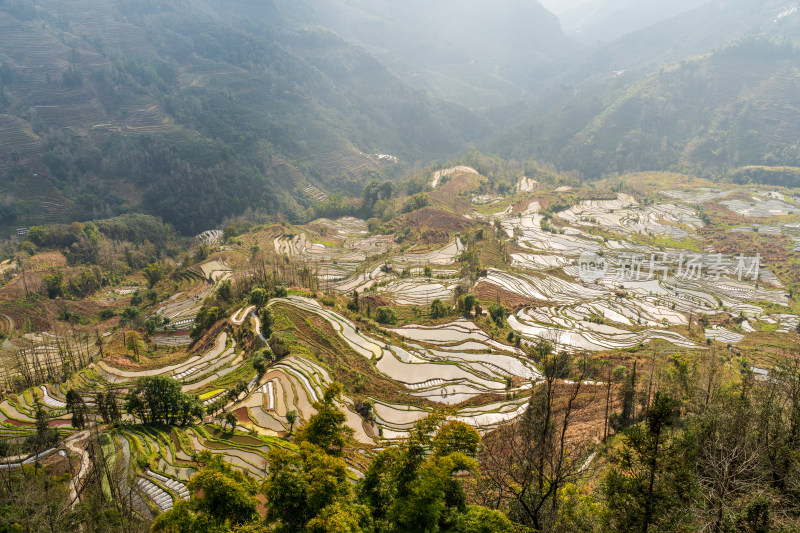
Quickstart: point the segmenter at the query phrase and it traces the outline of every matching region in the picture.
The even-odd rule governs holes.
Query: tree
[[[223,308],[215,306],[209,306],[203,305],[195,317],[195,325],[191,332],[191,337],[195,339],[199,338],[205,331],[218,321],[225,317],[225,309]]]
[[[631,424],[634,418],[635,410],[635,399],[637,379],[637,364],[635,360],[633,369],[625,378],[620,391],[621,411],[619,414],[615,413],[610,419],[610,424],[615,431],[619,431]]]
[[[445,304],[439,299],[435,299],[430,306],[430,317],[434,319],[443,318],[449,315],[449,310]]]
[[[99,413],[104,423],[112,423],[118,421],[121,417],[117,403],[117,397],[115,391],[109,391],[105,393],[99,391],[95,396],[95,401]]]
[[[494,303],[489,308],[489,313],[491,317],[498,327],[502,327],[505,325],[505,321],[507,313],[505,307],[497,303]]]
[[[265,307],[260,310],[259,316],[261,323],[261,332],[265,338],[269,338],[272,334],[272,329],[274,322],[274,317],[272,312],[270,308]]]
[[[126,323],[133,321],[137,319],[141,316],[141,310],[136,307],[128,306],[123,311],[121,315],[121,322]]]
[[[286,413],[286,420],[290,427],[289,430],[289,434],[290,436],[293,432],[294,425],[298,418],[298,414],[296,410],[291,410]]]
[[[339,456],[348,438],[353,434],[353,430],[345,425],[346,416],[336,404],[342,392],[342,387],[337,383],[332,383],[325,391],[321,400],[312,404],[313,408],[317,411],[299,431],[295,439],[297,443],[308,442],[320,448],[330,455]]]
[[[202,466],[201,470],[191,478],[187,486],[192,496],[190,502],[179,502],[170,510],[158,516],[152,526],[151,531],[170,533],[176,532],[187,533],[200,533],[208,531],[230,531],[232,527],[242,526],[251,522],[258,517],[258,501],[255,496],[258,490],[258,486],[254,479],[247,474],[232,468],[220,456],[204,451],[197,457]]]
[[[229,278],[224,280],[220,281],[217,287],[216,296],[219,301],[223,303],[228,303],[232,300],[233,296],[233,287],[232,282]]]
[[[352,301],[348,302],[347,307],[350,311],[355,312],[359,312],[360,310],[359,295],[357,290],[354,290],[352,294]]]
[[[435,455],[443,456],[458,452],[472,458],[476,457],[481,440],[480,435],[476,429],[465,423],[458,421],[451,421],[442,425],[432,440],[433,450]]]
[[[259,379],[266,373],[270,364],[273,360],[274,356],[271,350],[265,347],[260,349],[255,352],[252,358],[252,364],[258,375]]]
[[[290,350],[288,345],[282,336],[276,333],[274,333],[269,337],[268,342],[269,346],[276,359],[274,360],[278,360],[282,359],[290,354]]]
[[[142,273],[147,280],[149,289],[153,287],[164,277],[165,273],[165,268],[164,264],[160,263],[151,263],[142,268]]]
[[[397,323],[397,316],[395,312],[392,308],[386,306],[382,306],[377,308],[375,316],[377,321],[382,324],[392,325]]]
[[[457,472],[470,472],[475,470],[478,462],[461,451],[474,452],[480,441],[480,436],[474,429],[459,422],[450,422],[443,425],[444,416],[436,414],[419,421],[400,445],[382,450],[369,467],[359,488],[360,499],[371,511],[376,531],[433,532],[509,532],[514,530],[508,519],[501,513],[480,507],[467,505],[466,494],[456,475]],[[435,451],[430,455],[425,451],[431,448]]]
[[[138,332],[134,331],[128,331],[125,335],[125,345],[128,350],[133,353],[138,362],[140,353],[143,350],[144,342],[141,336]]]
[[[225,416],[225,422],[229,427],[232,432],[235,428],[237,424],[238,420],[236,415],[232,412],[228,412]]]
[[[178,381],[166,376],[148,376],[139,378],[127,398],[126,407],[127,411],[140,419],[145,424],[153,425],[158,424],[172,425],[177,424],[184,426],[202,416],[202,405],[197,397],[181,393],[181,386]]]
[[[265,289],[261,287],[255,287],[251,292],[249,296],[249,303],[256,306],[260,308],[268,302],[269,295]]]
[[[230,388],[227,395],[230,401],[234,401],[244,392],[248,391],[248,385],[246,381],[242,379],[238,379],[234,386]]]
[[[179,415],[176,422],[181,426],[185,426],[191,423],[196,419],[201,419],[203,415],[203,403],[197,395],[182,394],[179,399],[178,405],[179,411]]]
[[[53,446],[58,442],[59,436],[57,429],[49,427],[49,418],[46,412],[38,400],[35,403],[35,424],[36,432],[28,437],[27,436],[26,443],[27,447],[32,451],[37,453],[45,450]]]
[[[43,277],[45,289],[49,298],[52,299],[63,296],[63,273],[60,271],[56,271],[51,274],[45,275]]]
[[[511,519],[539,531],[550,531],[557,520],[561,502],[559,495],[561,488],[580,479],[582,463],[589,454],[588,443],[575,443],[568,441],[567,436],[579,411],[578,399],[582,391],[587,365],[578,365],[578,372],[573,383],[564,381],[560,376],[570,372],[568,359],[549,354],[542,361],[543,381],[532,390],[527,409],[519,419],[499,428],[485,438],[479,457],[482,465],[482,472],[487,492],[506,496],[509,501],[509,515]]]
[[[66,407],[67,411],[72,413],[72,418],[71,422],[73,427],[79,429],[83,429],[87,422],[87,410],[85,402],[78,392],[73,389],[69,389],[66,395]]]
[[[659,530],[673,530],[691,516],[689,505],[692,500],[691,494],[694,484],[679,440],[670,438],[670,430],[677,419],[677,402],[666,394],[657,391],[652,404],[646,413],[644,422],[630,427],[625,432],[622,451],[613,458],[613,467],[604,478],[602,486],[606,502],[605,525],[608,531],[641,531],[645,533],[656,524]]]
[[[763,429],[750,399],[739,390],[733,388],[720,393],[720,397],[709,407],[697,415],[690,428],[688,437],[695,460],[694,476],[704,497],[696,499],[700,504],[693,513],[705,529],[717,533],[721,533],[726,530],[726,522],[730,521],[741,504],[742,499],[752,493],[756,493],[762,488],[770,475],[758,465],[769,461],[765,456],[765,448],[758,442]]]
[[[478,302],[477,297],[473,294],[467,294],[464,298],[462,311],[465,316],[469,316],[474,308]]]
[[[267,498],[267,522],[276,526],[277,531],[293,532],[298,531],[317,532],[351,532],[372,531],[369,511],[355,501],[352,486],[348,478],[348,468],[341,458],[328,455],[320,448],[309,442],[302,442],[299,454],[280,448],[274,448],[268,452],[269,473],[261,489]]]

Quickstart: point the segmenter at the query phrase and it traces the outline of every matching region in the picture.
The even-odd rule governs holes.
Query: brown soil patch
[[[393,306],[394,304],[391,300],[385,297],[380,295],[371,294],[369,295],[359,296],[359,304],[363,307],[368,306],[374,310],[382,306]]]
[[[28,294],[38,294],[43,289],[43,281],[41,276],[38,272],[32,271],[25,271],[23,280],[23,274],[16,275],[10,282],[0,289],[0,299],[5,300],[16,300],[25,297],[26,291],[26,285]]]
[[[506,290],[492,283],[482,282],[477,288],[475,292],[481,302],[498,302],[507,307],[513,309],[523,307],[533,307],[551,305],[547,302],[523,297],[515,293]]]
[[[66,257],[61,252],[53,251],[43,252],[31,257],[26,268],[35,269],[43,269],[61,267],[65,267],[67,263]]]
[[[68,459],[57,453],[55,453],[41,460],[40,462],[47,471],[50,476],[59,476],[71,471],[70,470],[70,464]]]
[[[452,235],[461,233],[475,225],[475,221],[470,220],[458,215],[432,207],[427,207],[397,218],[394,224],[395,231],[400,231],[407,227],[411,227],[418,235],[418,242],[429,244],[445,244],[449,243]]]
[[[250,423],[251,421],[248,414],[248,407],[242,407],[237,409],[233,412],[236,416],[239,423]]]
[[[27,423],[16,420],[10,419],[5,419],[4,424],[16,426],[31,426],[33,425],[32,421],[31,423]]]
[[[57,419],[56,420],[52,420],[48,421],[48,426],[50,427],[54,427],[71,426],[71,420]]]
[[[488,405],[497,402],[505,400],[506,396],[505,394],[485,393],[473,397],[463,401],[453,406],[454,409],[460,409],[470,407],[478,407]]]

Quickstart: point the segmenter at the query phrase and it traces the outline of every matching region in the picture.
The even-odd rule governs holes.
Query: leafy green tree
[[[469,505],[465,512],[457,513],[452,517],[450,526],[447,530],[447,533],[514,533],[520,530],[514,525],[502,512],[485,507],[474,505]]]
[[[185,426],[197,419],[201,419],[203,415],[203,403],[197,395],[193,395],[182,393],[178,402],[179,415],[176,419],[178,425]]]
[[[260,307],[264,305],[268,302],[269,296],[267,292],[264,288],[260,287],[255,287],[251,292],[249,296],[249,303],[256,306]]]
[[[432,440],[432,447],[435,455],[444,456],[449,455],[456,452],[461,453],[468,457],[475,458],[477,454],[481,439],[479,432],[471,426],[463,422],[457,421],[449,421],[442,425],[435,435]]]
[[[256,351],[252,358],[252,364],[258,375],[259,379],[267,372],[269,366],[274,359],[274,355],[270,349],[265,347]]]
[[[477,297],[473,294],[466,294],[463,300],[462,311],[465,316],[470,315],[473,309],[477,305],[478,301]]]
[[[214,324],[225,316],[225,312],[224,308],[213,306],[208,307],[204,304],[198,312],[195,318],[195,325],[191,332],[191,337],[197,339]]]
[[[439,299],[435,299],[430,306],[430,317],[436,319],[445,317],[449,315],[450,311],[446,305]]]
[[[268,339],[268,343],[271,350],[275,357],[275,360],[279,360],[282,359],[290,354],[290,349],[287,343],[284,339],[283,336],[277,333],[273,333]]]
[[[133,321],[137,319],[141,316],[141,310],[136,307],[129,306],[124,309],[122,315],[121,313],[121,318],[123,323],[127,323]]]
[[[73,427],[79,429],[83,429],[87,423],[88,411],[85,402],[79,393],[73,389],[69,389],[66,395],[66,407],[67,411],[72,413],[72,417],[71,422]]]
[[[195,533],[232,531],[231,529],[251,523],[258,517],[258,501],[255,496],[258,490],[258,484],[248,474],[235,470],[224,461],[223,457],[206,451],[199,454],[198,461],[204,466],[190,480],[187,487],[193,496],[189,502],[178,502],[173,509],[158,516],[150,529],[155,532],[176,533]]]
[[[227,425],[229,426],[231,431],[235,428],[238,422],[238,420],[234,412],[228,412],[225,416],[224,420]]]
[[[130,304],[133,306],[138,306],[143,302],[143,298],[141,294],[141,291],[137,289],[133,294],[131,298]]]
[[[355,312],[359,312],[360,310],[359,295],[357,290],[354,290],[352,294],[352,301],[348,302],[347,307],[350,311]]]
[[[387,306],[381,306],[376,309],[375,317],[378,323],[390,325],[396,324],[398,319],[396,314],[394,310]]]
[[[276,298],[285,298],[288,294],[288,288],[284,285],[276,285],[273,290],[273,293]]]
[[[41,452],[53,446],[58,442],[59,436],[57,429],[49,427],[49,418],[46,412],[38,400],[35,403],[35,426],[36,432],[26,438],[26,445],[28,449],[34,452]]]
[[[455,474],[475,470],[478,462],[461,451],[472,453],[477,450],[481,436],[473,429],[459,422],[449,422],[442,425],[442,415],[433,415],[417,423],[406,440],[399,445],[380,451],[367,471],[359,488],[360,499],[371,510],[377,531],[432,532],[513,531],[512,525],[502,513],[468,505],[465,492]],[[426,451],[432,448],[435,452],[430,455]]]
[[[104,423],[112,423],[120,420],[121,416],[117,403],[117,394],[113,391],[107,391],[106,393],[98,392],[95,396],[95,401],[99,413]]]
[[[155,286],[164,276],[166,271],[164,264],[160,263],[151,263],[142,268],[142,273],[146,279],[148,283],[148,287],[151,288]]]
[[[610,421],[612,427],[616,431],[620,431],[631,424],[634,420],[635,408],[635,398],[637,382],[637,366],[635,361],[634,366],[631,372],[626,375],[619,393],[621,404],[621,412],[611,416]]]
[[[269,338],[272,334],[272,330],[274,323],[274,317],[272,312],[270,308],[264,307],[259,311],[259,316],[261,323],[261,333],[265,336],[263,337]]]
[[[166,376],[147,376],[139,378],[127,398],[126,405],[127,411],[141,420],[146,424],[185,425],[202,416],[202,404],[196,396],[187,395],[181,391],[181,386],[178,381]]]
[[[369,512],[355,502],[352,486],[349,480],[347,467],[343,460],[325,453],[322,449],[307,441],[301,444],[299,454],[285,449],[274,448],[268,453],[269,473],[261,489],[267,498],[267,521],[276,526],[276,531],[297,532],[371,531]]]
[[[645,533],[652,527],[662,530],[673,530],[689,518],[689,507],[694,482],[679,440],[671,438],[670,432],[677,418],[677,402],[667,395],[657,392],[643,422],[627,429],[624,435],[624,443],[621,452],[613,458],[613,467],[604,478],[602,486],[606,504],[606,531],[641,531]]]
[[[42,277],[45,289],[49,298],[52,299],[59,297],[63,297],[64,293],[63,284],[63,273],[60,271],[56,271],[51,274],[45,275]]]
[[[337,383],[332,383],[325,391],[321,400],[312,404],[313,408],[317,411],[298,432],[295,440],[299,443],[308,442],[320,448],[330,455],[340,456],[348,438],[353,434],[353,430],[345,425],[346,416],[336,404],[342,392],[342,387]]]
[[[286,419],[289,426],[289,434],[291,435],[293,432],[294,426],[298,418],[298,414],[296,410],[291,410],[286,413]]]
[[[505,324],[507,312],[506,308],[500,304],[496,303],[489,306],[489,313],[491,317],[498,327],[503,327]]]
[[[225,304],[229,303],[233,298],[233,287],[231,279],[226,279],[219,282],[216,293],[216,298],[221,302]]]
[[[248,390],[248,385],[246,381],[240,378],[229,390],[227,395],[229,400],[233,401],[237,399],[242,393]]]

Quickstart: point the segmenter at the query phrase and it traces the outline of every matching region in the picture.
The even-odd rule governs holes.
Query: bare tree
[[[569,434],[581,409],[579,403],[593,402],[593,394],[588,398],[581,397],[587,387],[583,383],[593,366],[585,362],[579,365],[574,381],[567,380],[573,365],[569,356],[563,352],[559,354],[545,353],[542,362],[544,380],[533,389],[526,412],[518,421],[500,428],[486,437],[480,457],[485,484],[490,487],[497,506],[505,501],[510,514],[514,519],[539,531],[551,531],[556,520],[559,507],[559,492],[566,484],[576,482],[582,474],[582,469],[592,444],[585,440],[571,439]]]

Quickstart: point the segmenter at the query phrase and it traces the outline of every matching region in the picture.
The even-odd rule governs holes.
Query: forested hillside
[[[87,0],[72,3],[7,0],[0,4],[0,170],[3,174],[3,223],[29,224],[101,217],[132,209],[156,214],[185,233],[196,233],[220,223],[223,218],[253,208],[298,219],[303,208],[326,198],[326,194],[358,185],[369,173],[395,170],[376,154],[394,155],[407,164],[462,150],[467,140],[484,135],[486,123],[462,107],[434,99],[404,83],[368,54],[319,27],[305,29],[285,20],[279,8],[268,2],[146,2]]]
[[[798,124],[796,87],[800,77],[800,50],[792,43],[764,38],[752,38],[731,45],[715,53],[687,60],[661,70],[630,86],[619,80],[611,80],[599,86],[577,88],[566,96],[555,97],[537,118],[502,135],[491,147],[518,157],[533,154],[542,159],[556,162],[563,169],[576,170],[590,180],[609,174],[670,168],[710,176],[724,175],[740,167],[756,165],[776,167],[800,165],[800,132]]]

